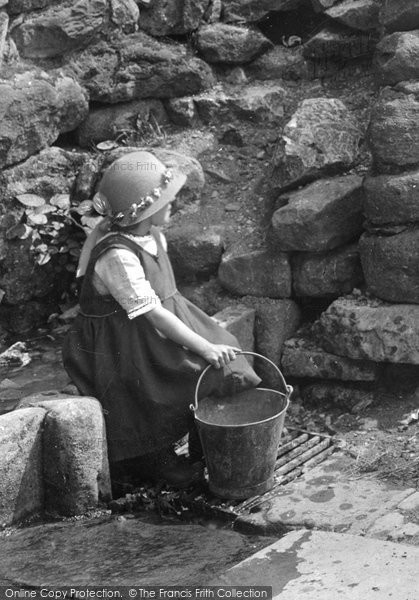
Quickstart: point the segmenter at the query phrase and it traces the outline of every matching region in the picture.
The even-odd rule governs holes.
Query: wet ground
[[[160,517],[151,513],[136,515],[114,516],[106,515],[95,518],[38,525],[15,531],[6,537],[2,536],[0,544],[0,585],[38,586],[113,585],[185,585],[198,586],[208,583],[213,577],[275,541],[274,537],[245,536],[219,525],[213,521],[203,523],[195,522],[187,523]]]

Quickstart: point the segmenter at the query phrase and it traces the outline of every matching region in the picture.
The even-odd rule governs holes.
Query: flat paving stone
[[[418,585],[417,566],[419,562],[419,548],[346,534],[330,532],[298,530],[289,533],[280,540],[253,555],[212,581],[211,585],[272,586],[273,596],[279,600],[370,600],[418,600]]]
[[[280,486],[259,505],[259,510],[240,517],[236,523],[242,530],[266,532],[276,532],[283,528],[293,528],[304,527],[357,534],[364,534],[377,519],[396,509],[397,505],[410,496],[415,490],[411,488],[402,489],[393,487],[384,481],[370,477],[362,476],[353,472],[354,460],[338,452],[294,481],[283,487]]]

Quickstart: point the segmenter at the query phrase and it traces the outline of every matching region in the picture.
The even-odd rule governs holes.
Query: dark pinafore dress
[[[125,248],[136,254],[140,260],[147,279],[165,307],[193,330],[211,342],[238,346],[236,338],[219,326],[214,321],[177,291],[174,276],[168,256],[161,243],[159,233],[153,228],[152,232],[157,244],[158,252],[156,257],[125,236],[118,233],[108,236],[98,243],[93,249],[83,282],[80,298],[81,311],[67,335],[63,349],[64,366],[81,394],[98,398],[103,407],[107,430],[109,459],[114,462],[156,452],[168,446],[186,434],[193,421],[189,405],[193,400],[196,383],[200,373],[208,364],[203,358],[161,335],[143,314],[131,320],[127,314],[111,295],[100,295],[93,286],[92,279],[95,263],[99,256],[110,248]],[[227,394],[233,389],[238,390],[257,385],[260,380],[242,356],[222,370],[210,369],[202,384],[202,395],[210,393]]]

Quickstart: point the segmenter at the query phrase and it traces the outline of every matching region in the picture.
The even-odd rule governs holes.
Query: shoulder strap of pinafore
[[[122,248],[130,250],[141,260],[141,248],[133,241],[117,232],[107,236],[98,242],[92,251],[81,288],[79,300],[81,314],[85,316],[94,317],[101,317],[110,315],[123,310],[119,303],[110,294],[102,295],[97,291],[93,284],[93,276],[95,265],[99,257],[106,251],[111,248]]]

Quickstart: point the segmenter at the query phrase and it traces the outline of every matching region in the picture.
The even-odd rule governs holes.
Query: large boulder
[[[348,175],[319,181],[310,184],[300,190],[288,192],[278,197],[278,203],[282,206],[274,212],[272,219],[272,229],[271,234],[277,248],[282,251],[288,251],[292,250],[321,252],[332,249],[351,240],[361,233],[363,220],[362,213],[363,204],[362,179],[356,175]]]
[[[216,81],[209,65],[186,50],[182,44],[174,42],[163,43],[141,32],[130,35],[115,38],[113,42],[105,41],[90,45],[88,49],[73,54],[65,69],[75,77],[89,92],[91,100],[106,103],[126,102],[138,98],[168,98],[198,93],[213,86]]]
[[[377,50],[375,58],[379,72],[379,78],[381,83],[387,85],[393,85],[399,82],[412,79],[419,79],[419,30],[408,32],[400,32],[394,33],[383,38],[377,46]]]
[[[333,302],[314,325],[313,330],[322,347],[329,352],[356,359],[365,359],[380,362],[419,364],[419,306],[410,304],[391,304],[375,299],[352,295],[347,297],[343,297]]]
[[[288,48],[279,45],[274,47],[248,64],[245,68],[247,75],[255,79],[261,80],[278,79],[291,80],[295,81],[307,77],[307,66],[302,54],[302,47]]]
[[[272,254],[264,249],[247,252],[243,251],[237,252],[233,249],[224,255],[218,271],[218,278],[223,287],[234,294],[242,296],[248,295],[275,298],[287,298],[291,296],[291,271],[288,254],[282,253]]]
[[[0,113],[2,117],[0,123],[0,168],[19,162],[34,154],[53,143],[60,134],[73,130],[86,117],[88,110],[88,103],[86,94],[79,84],[70,77],[57,75],[53,76],[43,72],[33,71],[15,75],[13,79],[7,80],[0,80]]]
[[[368,289],[378,297],[391,302],[410,303],[419,303],[419,227],[407,229],[396,235],[375,235],[366,233],[361,237],[359,247],[363,268]]]
[[[312,340],[310,335],[299,335],[284,342],[281,364],[285,376],[301,378],[330,379],[345,381],[375,381],[380,373],[380,369],[378,364],[367,360],[355,360],[327,352],[320,347]]]
[[[364,183],[365,196],[364,205],[364,212],[365,216],[373,225],[400,224],[419,222],[419,170],[396,175],[391,175],[369,176],[365,178]]]
[[[386,0],[382,5],[380,15],[380,21],[389,32],[412,30],[419,28],[419,6],[416,0]]]
[[[221,260],[224,249],[223,228],[218,226],[211,226],[204,228],[197,224],[190,224],[186,223],[176,227],[169,228],[167,235],[169,255],[172,263],[176,278],[193,280],[198,276],[208,276],[216,273]]]
[[[294,254],[292,262],[292,273],[294,293],[298,296],[305,297],[336,297],[350,292],[364,281],[358,248],[358,244],[350,244],[327,252],[319,253],[311,253],[301,252]]]
[[[224,0],[223,5],[223,21],[228,22],[247,21],[245,22],[258,21],[265,16],[271,11],[289,11],[299,9],[305,0]]]
[[[232,117],[238,118],[255,122],[279,122],[283,119],[286,93],[283,87],[275,83],[266,83],[264,84],[249,84],[245,88],[228,90],[217,88],[194,97],[194,101],[199,117],[206,123],[210,123],[216,120],[222,120],[230,122]]]
[[[34,155],[17,165],[3,170],[0,182],[0,192],[2,199],[2,205],[0,213],[5,216],[15,212],[19,217],[23,215],[24,205],[10,202],[18,196],[24,194],[33,194],[47,198],[57,194],[69,194],[73,187],[77,173],[87,159],[87,154],[68,151],[56,146],[51,146]],[[0,221],[0,227],[11,226],[10,220],[4,224]]]
[[[202,21],[209,4],[209,0],[186,0],[174,2],[166,0],[154,0],[147,6],[141,7],[139,24],[140,28],[149,34],[155,36],[180,35],[189,33],[196,30]]]
[[[354,163],[357,157],[359,143],[362,133],[356,118],[340,99],[319,97],[302,100],[289,122],[285,125],[282,136],[282,140],[273,158],[273,185],[278,188],[286,188],[318,178],[326,174],[349,169]]]
[[[169,122],[162,101],[154,99],[152,100],[135,100],[110,106],[95,108],[91,109],[86,118],[80,125],[77,131],[78,141],[81,147],[90,148],[91,144],[114,139],[120,136],[132,137],[139,141],[158,126]]]
[[[110,500],[111,495],[105,424],[100,404],[96,398],[68,396],[56,396],[50,400],[36,396],[21,400],[20,407],[41,407],[37,409],[20,408],[12,414],[19,414],[28,410],[39,410],[46,411],[43,435],[43,472],[45,492],[45,508],[47,512],[67,516],[79,515],[96,508],[103,501]]]
[[[196,34],[196,46],[198,51],[207,62],[213,63],[240,64],[249,62],[256,58],[267,50],[272,48],[273,44],[261,33],[255,30],[221,23],[202,26]]]
[[[329,8],[325,12],[329,17],[348,27],[364,31],[373,30],[379,27],[379,0],[344,0]]]
[[[79,0],[72,6],[64,7],[54,6],[41,13],[29,16],[19,25],[13,28],[11,34],[22,57],[34,59],[46,58],[61,55],[87,44],[92,38],[102,30],[107,21],[107,0]]]
[[[419,98],[412,94],[408,95],[385,87],[380,94],[379,99],[373,107],[369,129],[369,140],[373,157],[379,167],[384,169],[388,166],[406,167],[419,164]]]
[[[44,501],[44,490],[42,474],[42,430],[46,412],[41,408],[28,408],[24,410],[13,412],[0,416],[0,444],[1,450],[0,473],[0,523],[9,525],[26,517],[42,513]]]

